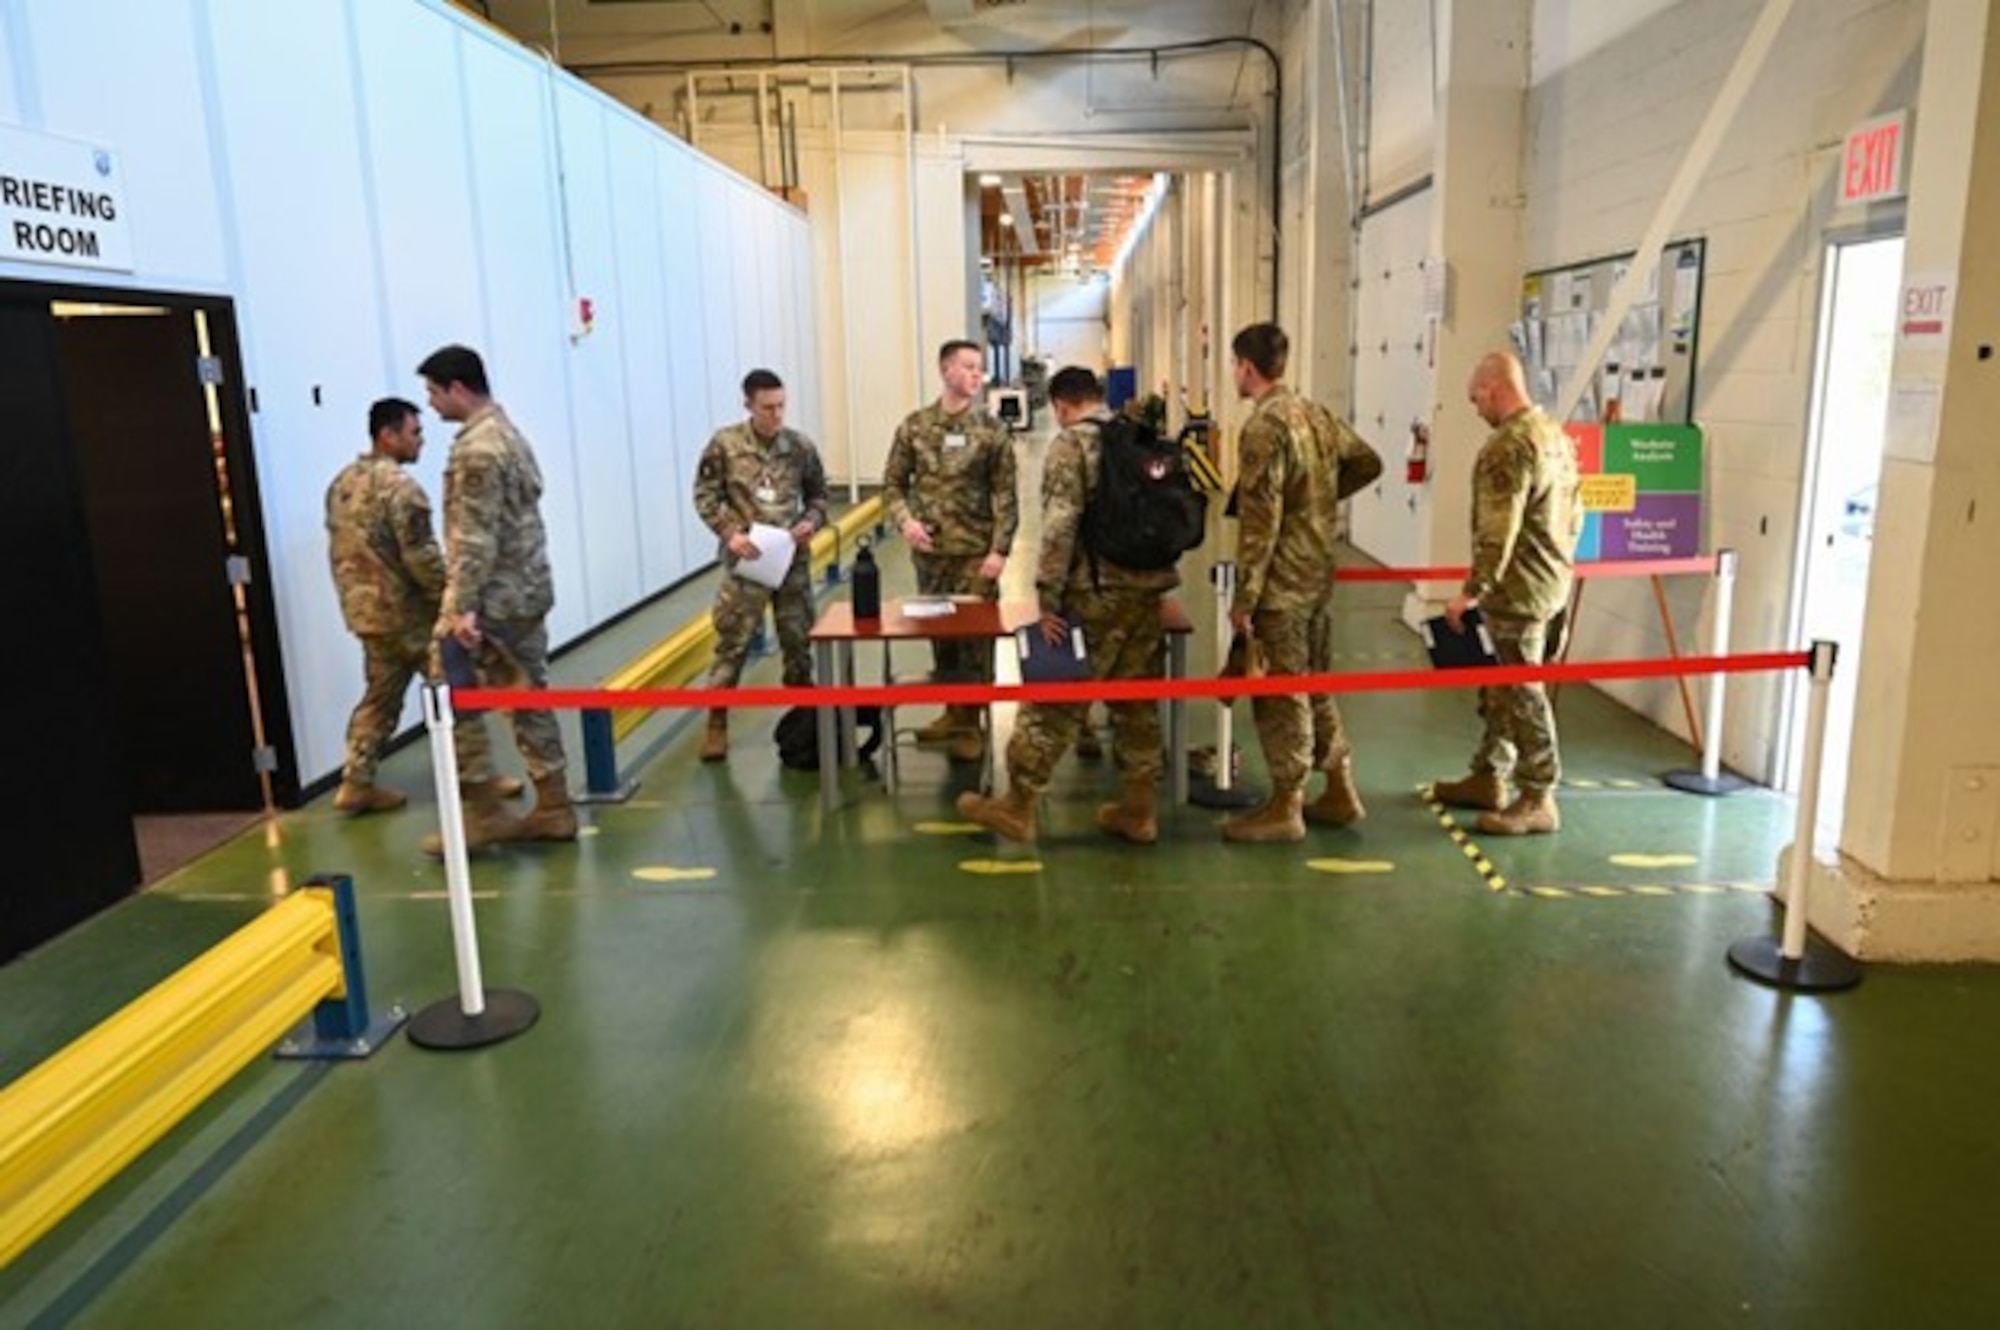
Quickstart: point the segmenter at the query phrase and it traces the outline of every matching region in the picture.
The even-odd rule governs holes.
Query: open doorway
[[[1795,575],[1796,641],[1832,640],[1842,652],[1829,701],[1819,829],[1821,837],[1838,841],[1843,813],[1853,726],[1860,645],[1866,617],[1869,566],[1886,424],[1904,246],[1901,235],[1831,244],[1826,254],[1811,413],[1807,481],[1802,491],[1802,548]],[[1807,689],[1795,685],[1788,712],[1784,789],[1797,790],[1802,777]]]
[[[6,930],[12,951],[33,945],[145,882],[155,880],[299,794],[287,715],[231,308],[227,301],[0,282],[0,320],[14,364],[5,384],[18,470],[33,486],[0,491],[0,517],[36,528],[34,567],[64,569],[61,598],[21,584],[22,603],[37,606],[36,628],[86,665],[66,673],[57,659],[27,671],[30,693],[91,735],[82,752],[68,724],[29,737],[30,761],[63,769],[19,808],[67,811],[49,826],[16,828],[50,850],[22,878],[25,890],[49,896]],[[78,836],[115,840],[126,848],[80,867],[74,856]]]

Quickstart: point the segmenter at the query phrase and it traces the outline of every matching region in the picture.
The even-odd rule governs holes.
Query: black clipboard
[[[1464,631],[1455,631],[1443,614],[1423,621],[1421,632],[1432,663],[1437,668],[1455,668],[1495,666],[1500,663],[1490,634],[1478,609],[1474,608],[1465,612],[1461,619]]]
[[[1042,632],[1042,624],[1038,621],[1017,629],[1015,634],[1023,681],[1029,683],[1085,681],[1092,677],[1081,627],[1070,623],[1064,645],[1051,644]]]

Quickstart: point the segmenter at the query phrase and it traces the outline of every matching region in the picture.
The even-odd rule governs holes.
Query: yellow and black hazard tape
[[[1196,489],[1205,493],[1220,493],[1223,488],[1223,477],[1203,444],[1196,436],[1183,440],[1183,452],[1190,479]]]
[[[1430,785],[1418,786],[1418,791],[1442,827],[1481,876],[1492,893],[1506,893],[1510,885],[1465,829],[1461,827],[1449,809],[1436,798]]]
[[[1571,886],[1544,885],[1512,886],[1446,806],[1437,800],[1430,785],[1420,785],[1417,790],[1441,826],[1481,876],[1491,893],[1544,901],[1683,898],[1736,894],[1767,895],[1771,888],[1766,884],[1722,881],[1679,884],[1642,884],[1625,886],[1602,884]]]
[[[1681,898],[1737,894],[1768,895],[1771,887],[1763,884],[1735,882],[1675,884],[1555,886],[1550,885],[1510,888],[1507,894],[1529,899],[1554,901]]]

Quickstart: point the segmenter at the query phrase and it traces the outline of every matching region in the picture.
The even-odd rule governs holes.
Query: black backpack
[[[1143,424],[1121,415],[1100,424],[1101,459],[1099,478],[1082,517],[1079,536],[1092,561],[1100,559],[1132,571],[1158,571],[1173,568],[1182,553],[1201,544],[1205,531],[1206,498],[1192,483],[1182,448],[1178,441],[1161,438]]]
[[[798,706],[786,711],[775,726],[774,735],[781,765],[789,769],[816,772],[819,767],[819,747],[816,708]],[[864,760],[871,758],[883,742],[880,709],[876,707],[861,707],[857,709],[857,726],[868,731],[868,736],[860,745],[858,756]]]

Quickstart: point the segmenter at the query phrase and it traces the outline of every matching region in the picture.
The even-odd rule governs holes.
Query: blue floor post
[[[352,880],[347,874],[315,875],[304,886],[328,890],[332,895],[345,995],[320,1002],[313,1011],[310,1029],[302,1026],[277,1046],[275,1057],[296,1060],[350,1060],[368,1057],[408,1020],[408,1012],[396,1003],[378,1018],[371,1018]]]
[[[621,781],[617,763],[616,740],[612,714],[604,709],[585,709],[581,713],[586,774],[586,789],[574,798],[581,803],[621,803],[630,799],[638,787],[637,781]]]

